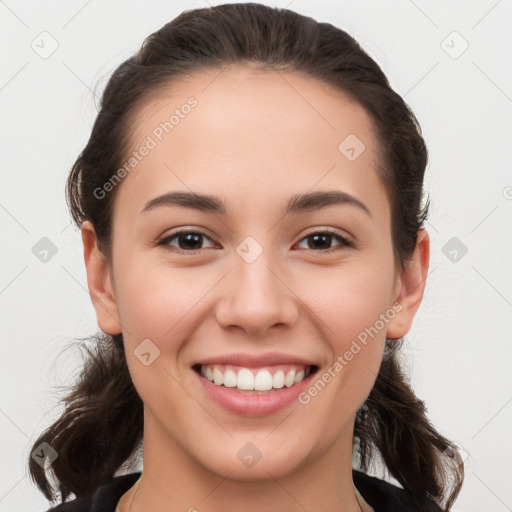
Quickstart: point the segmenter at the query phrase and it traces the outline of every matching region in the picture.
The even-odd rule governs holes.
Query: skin
[[[199,73],[169,87],[143,105],[134,118],[130,148],[138,149],[149,134],[192,95],[199,103],[129,174],[116,191],[113,228],[113,262],[106,262],[98,250],[93,226],[86,220],[81,228],[88,284],[100,329],[109,334],[123,333],[130,375],[144,403],[144,470],[131,511],[237,510],[359,511],[352,479],[353,417],[370,392],[378,372],[386,335],[397,339],[408,332],[423,295],[429,259],[429,237],[424,229],[419,230],[418,243],[409,263],[402,272],[393,259],[389,199],[377,170],[380,152],[371,119],[361,106],[319,81],[291,73],[264,72],[232,67],[220,73]],[[317,361],[320,376],[368,326],[396,304],[402,308],[317,396],[305,405],[297,403],[277,413],[257,418],[245,417],[224,410],[208,398],[190,366],[195,362],[215,355],[242,352],[252,354],[279,351]],[[164,207],[140,214],[147,201],[170,190],[218,195],[226,202],[228,213],[222,216],[177,206]],[[291,195],[338,189],[365,203],[370,213],[347,204],[282,216],[284,207]],[[177,237],[165,247],[156,245],[160,239],[185,227],[207,235],[197,242],[195,255]],[[351,132],[364,142],[366,149],[355,161],[349,161],[337,148]],[[235,250],[248,235],[254,238],[264,251],[253,263],[246,263]],[[134,354],[135,348],[147,337],[162,351],[159,357],[146,367]],[[350,248],[334,238],[317,248],[306,235],[322,232],[322,228],[332,228],[356,244]],[[236,454],[248,441],[256,445],[263,457],[250,469],[240,462]],[[118,511],[129,511],[136,484],[120,499]]]

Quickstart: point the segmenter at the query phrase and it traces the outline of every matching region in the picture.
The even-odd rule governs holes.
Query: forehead
[[[302,193],[315,188],[341,188],[355,196],[367,195],[373,186],[382,195],[383,190],[378,176],[379,150],[372,119],[362,107],[348,96],[324,83],[299,74],[280,71],[262,71],[240,68],[228,68],[189,76],[160,89],[148,97],[132,118],[127,159],[134,151],[140,154],[122,184],[123,191],[117,201],[140,211],[147,200],[169,190],[186,190],[210,194],[214,189],[221,195],[240,198],[250,196],[270,201],[269,193],[286,194],[291,190]]]

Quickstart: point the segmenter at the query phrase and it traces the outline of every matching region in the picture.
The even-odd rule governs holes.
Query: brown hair
[[[185,11],[147,38],[139,51],[116,69],[107,83],[89,141],[74,164],[67,181],[67,200],[73,220],[79,228],[84,220],[90,220],[94,226],[99,248],[111,264],[112,214],[116,188],[104,198],[98,198],[94,191],[102,187],[119,169],[127,152],[131,116],[149,95],[179,78],[201,71],[220,69],[227,65],[258,65],[261,69],[297,72],[331,85],[363,106],[373,119],[381,147],[382,165],[379,171],[391,204],[393,246],[397,265],[405,266],[416,245],[418,230],[427,218],[428,202],[423,205],[423,180],[427,162],[427,151],[417,119],[404,101],[392,88],[379,66],[350,35],[328,23],[321,23],[290,10],[247,3],[219,5],[215,7]],[[122,334],[111,336],[101,333],[89,339],[88,356],[78,379],[63,401],[65,409],[61,417],[41,434],[32,449],[47,441],[59,454],[48,470],[29,458],[30,476],[48,499],[55,501],[57,495],[50,483],[50,468],[57,480],[62,502],[72,493],[79,497],[90,493],[110,479],[122,466],[129,467],[133,454],[141,447],[143,430],[143,404],[132,383],[125,357]],[[424,403],[415,396],[399,364],[399,350],[402,340],[387,339],[382,364],[373,389],[356,416],[354,434],[363,471],[369,469],[377,451],[390,474],[409,492],[419,497],[430,497],[446,510],[450,509],[461,488],[464,476],[463,463],[453,464],[455,445],[440,434],[428,420]]]

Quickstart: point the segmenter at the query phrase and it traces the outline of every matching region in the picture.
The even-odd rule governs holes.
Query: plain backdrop
[[[381,66],[395,89],[402,94],[419,119],[431,155],[426,179],[431,201],[431,217],[427,225],[432,241],[431,267],[425,297],[404,349],[412,382],[419,397],[426,402],[431,420],[444,435],[458,443],[466,460],[466,482],[453,510],[460,512],[512,511],[511,360],[512,262],[512,71],[512,4],[511,0],[451,1],[402,0],[392,1],[283,1],[271,3],[333,24],[351,33]],[[29,1],[1,0],[0,7],[1,61],[0,71],[1,139],[0,164],[0,218],[2,233],[0,304],[2,328],[0,428],[0,511],[44,511],[49,505],[27,476],[27,462],[34,438],[62,412],[57,403],[59,387],[67,385],[82,361],[71,350],[56,358],[70,340],[97,332],[98,328],[87,288],[80,233],[71,225],[65,202],[64,185],[69,169],[87,141],[96,112],[93,88],[100,82],[98,93],[114,68],[137,50],[144,38],[186,9],[208,6],[202,1]],[[45,263],[38,256],[38,243],[55,247]]]

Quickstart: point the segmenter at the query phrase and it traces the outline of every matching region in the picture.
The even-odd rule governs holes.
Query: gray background
[[[431,217],[427,226],[432,240],[431,268],[424,301],[404,349],[414,389],[427,405],[430,417],[443,434],[457,442],[466,461],[466,483],[454,508],[455,512],[512,511],[511,450],[512,391],[509,371],[511,359],[512,262],[511,224],[512,198],[511,149],[512,143],[511,0],[453,1],[285,1],[267,4],[286,7],[336,25],[352,34],[382,67],[395,89],[405,97],[418,117],[430,151],[427,185],[432,203]],[[145,37],[184,10],[208,5],[200,1],[101,2],[97,0],[26,2],[0,0],[0,29],[2,48],[0,75],[1,133],[0,170],[1,174],[0,215],[2,242],[0,301],[2,332],[0,428],[1,464],[0,511],[43,511],[49,506],[27,476],[26,460],[36,436],[60,414],[58,387],[69,383],[82,361],[70,350],[57,357],[69,340],[96,332],[97,324],[88,293],[80,233],[71,226],[64,199],[64,184],[68,171],[87,140],[95,114],[94,86],[99,82],[99,92],[114,67],[135,52]],[[41,248],[49,245],[54,247],[42,262]]]

